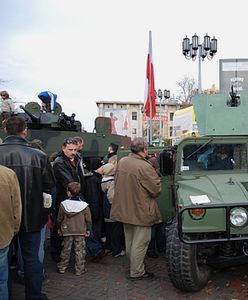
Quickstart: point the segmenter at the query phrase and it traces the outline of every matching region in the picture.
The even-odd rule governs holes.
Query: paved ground
[[[146,258],[147,269],[155,273],[155,278],[149,281],[145,280],[130,282],[126,277],[128,269],[128,265],[126,257],[122,257],[114,258],[110,256],[106,256],[98,263],[92,263],[90,257],[87,258],[87,266],[88,272],[80,276],[74,276],[72,264],[64,275],[56,273],[56,266],[54,262],[50,260],[49,254],[47,256],[45,265],[48,276],[44,281],[43,288],[49,299],[58,299],[75,300],[80,299],[91,300],[104,299],[123,300],[168,300],[195,300],[199,299],[204,300],[248,300],[248,265],[238,267],[215,271],[208,285],[201,291],[197,293],[182,293],[175,289],[170,282],[166,272],[165,259],[164,253],[158,259]],[[24,286],[16,282],[13,277],[12,290],[12,300],[20,300],[25,299],[24,294]],[[14,270],[13,272],[12,276],[15,277]]]

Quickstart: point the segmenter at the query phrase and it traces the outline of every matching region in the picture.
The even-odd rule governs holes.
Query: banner
[[[112,130],[111,133],[113,134],[128,135],[128,129],[129,123],[128,125],[127,110],[125,109],[103,109],[103,115],[106,117],[110,117],[111,121],[111,126]]]

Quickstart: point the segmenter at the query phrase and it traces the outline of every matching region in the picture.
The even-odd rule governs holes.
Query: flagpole
[[[150,117],[149,134],[149,145],[153,144],[152,143],[152,97],[151,90],[149,94]],[[150,29],[149,34],[149,48],[150,48],[149,50],[151,56],[152,54],[152,33]],[[151,68],[152,64],[150,59],[150,66],[149,64],[150,71],[150,75],[152,71]]]
[[[153,144],[152,143],[152,98],[150,95],[149,99],[150,105],[150,113],[149,128],[149,145]]]

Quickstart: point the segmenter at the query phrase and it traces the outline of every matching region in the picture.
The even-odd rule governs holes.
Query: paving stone
[[[43,283],[43,290],[47,295],[49,300],[57,300],[61,299],[72,300],[95,300],[99,299],[104,300],[197,300],[248,300],[248,265],[215,271],[207,286],[202,291],[195,293],[183,293],[174,288],[169,279],[167,274],[164,254],[160,254],[158,259],[146,258],[147,270],[155,273],[154,279],[150,280],[141,280],[132,282],[126,278],[128,273],[128,262],[126,257],[120,257],[116,258],[109,256],[104,257],[99,263],[93,263],[90,257],[87,257],[87,266],[88,272],[80,276],[73,275],[73,262],[71,262],[69,267],[65,274],[58,274],[56,271],[56,264],[52,261],[47,253],[45,261],[45,268],[48,276]],[[16,271],[11,271],[12,277],[12,300],[25,300],[24,286],[16,282]]]

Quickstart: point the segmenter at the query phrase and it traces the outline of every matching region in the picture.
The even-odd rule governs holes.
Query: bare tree
[[[177,82],[177,84],[179,88],[179,93],[176,98],[181,102],[184,104],[191,104],[192,98],[197,92],[197,87],[196,82],[194,78],[191,78],[185,75],[182,79],[181,81]]]

